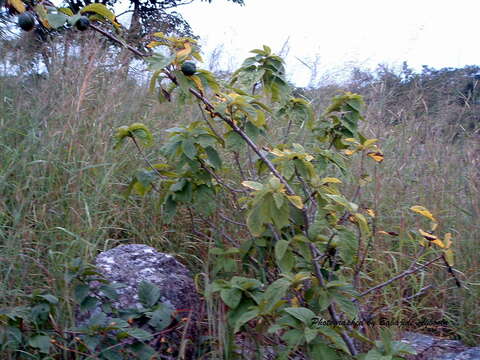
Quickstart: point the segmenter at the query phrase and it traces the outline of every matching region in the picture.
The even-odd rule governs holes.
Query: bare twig
[[[91,28],[95,31],[96,31],[105,36],[111,40],[124,47],[131,51],[138,56],[143,57],[148,57],[152,55],[144,53],[143,53],[137,49],[132,46],[127,44],[122,40],[116,37],[100,27],[90,23],[90,28]]]
[[[401,273],[388,280],[369,289],[365,291],[358,295],[356,299],[352,297],[351,301],[356,302],[360,298],[372,292],[380,289],[390,284],[395,281],[412,274],[417,272],[427,267],[433,263],[437,261],[443,257],[443,254],[429,261],[428,262],[417,267],[413,266]],[[415,261],[412,265],[416,265]]]

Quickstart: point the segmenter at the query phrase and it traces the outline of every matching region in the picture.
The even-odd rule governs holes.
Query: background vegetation
[[[67,263],[78,256],[90,262],[99,252],[121,244],[143,243],[174,255],[195,273],[211,274],[209,226],[200,216],[177,216],[173,223],[166,224],[156,197],[132,197],[127,200],[122,196],[138,166],[138,155],[130,148],[113,151],[112,131],[121,125],[140,122],[157,131],[154,135],[159,145],[165,137],[164,129],[202,119],[197,106],[176,107],[158,103],[156,95],[151,95],[142,75],[133,66],[122,72],[122,60],[111,55],[117,53],[101,41],[76,34],[77,47],[66,50],[62,39],[51,43],[50,48],[39,48],[28,39],[18,40],[33,45],[30,52],[11,41],[3,42],[0,67],[0,307],[10,307],[22,304],[25,295],[38,288],[43,288],[63,299],[68,299],[71,295],[63,280]],[[444,230],[454,234],[457,269],[466,289],[457,289],[445,271],[427,271],[416,277],[406,278],[371,297],[370,306],[384,317],[397,320],[420,319],[449,321],[450,326],[410,329],[445,336],[458,337],[470,344],[480,343],[480,312],[478,299],[480,295],[479,237],[480,233],[480,115],[478,67],[438,70],[426,68],[419,74],[406,67],[399,73],[382,66],[372,73],[354,69],[350,79],[341,84],[323,83],[309,89],[296,89],[299,95],[311,100],[319,114],[338,90],[346,90],[363,94],[367,103],[362,131],[370,138],[379,138],[386,160],[375,169],[372,183],[364,188],[359,204],[374,209],[377,214],[376,229],[399,234],[395,236],[377,234],[371,257],[375,263],[368,274],[374,284],[390,278],[411,262],[407,229],[415,227],[418,220],[408,210],[412,204],[421,204],[429,208],[441,222]],[[302,140],[303,130],[297,124],[275,124],[274,138],[290,137]],[[239,241],[242,237],[242,227],[232,225],[223,228],[216,242]],[[72,311],[67,307],[56,320],[66,326],[72,322]],[[411,300],[398,304],[393,301],[413,295],[430,283],[434,285]],[[223,199],[223,213],[234,218],[235,212],[228,200]],[[146,154],[149,159],[159,159],[159,147],[154,147]],[[42,57],[49,55],[49,71],[40,65]],[[221,305],[214,302],[210,309],[220,317]],[[224,173],[223,177],[228,184],[235,179],[235,174]],[[243,171],[254,171],[247,161]],[[357,175],[363,174],[363,169],[357,168]],[[267,147],[269,142],[267,138],[262,140]],[[352,195],[354,188],[345,192]]]

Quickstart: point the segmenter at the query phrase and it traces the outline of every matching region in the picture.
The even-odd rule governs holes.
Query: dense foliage
[[[461,286],[453,267],[452,234],[432,211],[421,205],[407,206],[419,218],[413,230],[405,232],[402,242],[408,260],[395,262],[395,272],[379,283],[372,280],[379,260],[370,255],[382,239],[396,239],[398,232],[376,228],[380,206],[375,199],[361,196],[378,182],[376,170],[386,160],[377,138],[368,136],[361,130],[365,105],[362,96],[349,92],[338,92],[319,115],[307,97],[294,96],[298,90],[291,88],[286,80],[283,60],[267,46],[256,50],[227,81],[221,81],[212,73],[193,64],[201,62],[200,50],[195,40],[188,37],[173,37],[157,31],[148,47],[154,50],[152,57],[129,46],[131,51],[145,58],[151,72],[150,91],[164,106],[183,115],[188,110],[196,113],[169,129],[159,145],[156,130],[144,124],[138,115],[115,130],[114,147],[121,155],[127,145],[135,148],[140,156],[139,167],[123,190],[124,200],[116,198],[121,208],[130,202],[151,202],[154,206],[151,217],[161,215],[162,225],[168,228],[178,221],[188,228],[188,236],[198,237],[207,259],[200,275],[199,288],[210,311],[209,326],[205,332],[212,357],[234,358],[244,343],[260,352],[272,349],[283,359],[301,354],[314,359],[398,359],[412,351],[407,346],[393,340],[393,334],[387,329],[380,329],[380,341],[374,341],[377,334],[370,331],[378,309],[370,308],[368,297],[408,277],[422,279],[429,266],[437,265],[447,276],[445,282]],[[117,359],[132,357],[150,358],[154,352],[166,357],[170,347],[155,349],[145,344],[153,336],[132,327],[135,323],[119,314],[113,325],[104,319],[95,319],[85,327],[58,328],[55,320],[62,306],[59,298],[50,293],[34,292],[25,307],[13,307],[2,311],[1,349],[14,359],[26,353],[35,358],[71,356]],[[83,31],[96,30],[117,43],[125,45],[114,33],[118,25],[113,14],[101,5],[92,4],[80,10],[81,14],[37,13],[40,18],[59,28],[76,24],[82,14],[93,13],[111,26],[111,33],[88,25]],[[78,261],[68,267],[63,286],[77,304],[88,308],[92,298],[88,276],[98,276],[93,270]],[[157,310],[165,319],[160,330],[169,326],[173,311],[164,309],[156,296],[143,296],[145,308],[136,317],[152,316]],[[399,299],[384,298],[380,309],[424,294],[423,279]],[[397,90],[416,82],[401,79],[386,88]],[[387,82],[388,75],[370,80],[367,88]],[[113,299],[115,289],[106,284],[102,291]],[[144,283],[144,293],[155,294],[156,290]],[[65,298],[66,308],[71,307],[70,298]],[[84,78],[82,90],[89,85]]]

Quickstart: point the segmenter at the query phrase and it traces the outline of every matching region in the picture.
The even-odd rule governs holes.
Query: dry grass
[[[142,163],[129,147],[114,153],[111,138],[116,127],[138,121],[143,122],[156,131],[155,138],[161,143],[164,129],[176,124],[201,119],[196,107],[182,108],[158,104],[155,97],[148,94],[145,86],[138,86],[131,78],[105,67],[105,60],[112,56],[104,48],[91,45],[87,57],[72,57],[45,80],[26,77],[0,77],[0,285],[0,303],[11,306],[17,303],[20,295],[39,287],[48,287],[53,293],[69,295],[62,282],[65,265],[70,259],[80,256],[89,261],[100,251],[122,243],[145,243],[174,254],[196,272],[208,273],[208,243],[189,231],[191,223],[179,220],[168,226],[163,223],[159,203],[151,198],[124,200],[121,194],[132,174]],[[386,280],[408,266],[418,246],[409,239],[407,229],[420,227],[419,219],[408,210],[411,205],[425,205],[437,216],[441,224],[440,232],[451,232],[454,236],[458,275],[467,288],[458,290],[442,266],[389,286],[371,298],[371,307],[392,304],[379,313],[390,319],[424,318],[428,320],[448,319],[453,325],[446,329],[417,329],[448,335],[455,334],[472,343],[480,342],[480,312],[478,300],[480,296],[479,236],[480,196],[480,152],[478,135],[462,133],[461,140],[451,141],[460,128],[453,121],[462,109],[446,100],[440,112],[430,109],[423,98],[425,89],[415,88],[403,98],[409,100],[391,107],[395,94],[386,86],[378,84],[366,94],[368,101],[364,131],[368,136],[379,138],[386,159],[376,170],[369,168],[375,180],[362,190],[361,205],[375,208],[378,215],[376,228],[399,232],[399,237],[375,237],[367,275],[372,279],[368,285]],[[332,86],[313,91],[314,103],[320,111],[336,88]],[[414,294],[431,282],[435,287],[408,303],[397,304],[395,300]],[[221,319],[217,305],[211,301],[208,308],[211,318]],[[148,156],[154,159],[158,156],[158,148],[152,148]],[[291,129],[301,141],[305,134],[301,130]],[[221,332],[221,323],[211,322],[211,326]]]

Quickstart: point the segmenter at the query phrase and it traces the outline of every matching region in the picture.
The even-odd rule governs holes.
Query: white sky
[[[417,70],[426,65],[436,68],[449,67],[462,67],[466,65],[480,65],[480,0],[324,0],[245,0],[246,5],[242,7],[225,0],[213,0],[212,4],[198,1],[175,9],[189,22],[195,33],[201,36],[205,55],[209,54],[214,48],[224,45],[220,63],[223,69],[232,69],[237,67],[252,49],[268,44],[277,54],[288,39],[287,73],[299,86],[307,85],[310,78],[310,71],[295,58],[299,58],[309,64],[319,58],[319,72],[332,72],[336,69],[344,69],[352,64],[374,69],[379,62],[398,66],[405,60]]]

